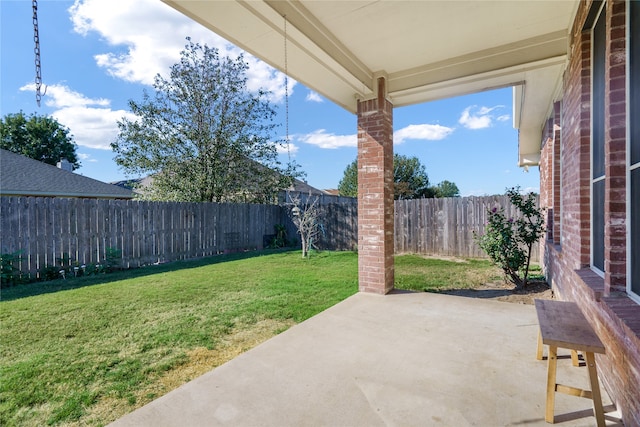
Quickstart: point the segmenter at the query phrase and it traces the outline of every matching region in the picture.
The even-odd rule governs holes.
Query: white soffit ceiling
[[[352,112],[356,112],[357,100],[375,96],[375,79],[381,75],[387,77],[388,96],[397,107],[491,89],[521,84],[522,90],[517,91],[514,123],[520,130],[520,155],[539,150],[542,125],[551,107],[554,96],[558,94],[568,46],[568,34],[579,0],[427,1],[382,0],[376,1],[274,0],[197,0],[162,0],[171,6],[278,69],[284,70],[284,27],[287,20],[287,58],[289,76]]]

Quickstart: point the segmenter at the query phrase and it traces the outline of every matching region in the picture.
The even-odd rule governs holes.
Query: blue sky
[[[157,72],[166,75],[171,65],[178,61],[186,37],[218,48],[222,54],[237,56],[241,50],[157,0],[114,1],[110,0],[40,0],[38,13],[43,83],[48,86],[41,107],[36,106],[34,87],[35,68],[31,1],[25,0],[0,0],[1,62],[0,70],[1,116],[22,111],[26,114],[50,115],[69,128],[77,144],[82,166],[77,173],[107,182],[129,178],[115,163],[109,145],[117,135],[116,121],[129,113],[127,103],[129,99],[139,100],[145,87],[149,90]],[[527,173],[517,166],[517,131],[512,126],[512,90],[508,88],[394,109],[394,151],[399,154],[418,157],[425,166],[431,184],[446,180],[455,182],[464,196],[503,193],[506,187],[520,185],[523,189],[539,191],[539,168],[530,168]],[[356,117],[305,87],[290,80],[289,114],[290,154],[301,166],[310,185],[321,189],[336,188],[346,166],[356,158]],[[279,111],[280,130],[284,137],[284,76],[250,55],[244,55],[250,66],[249,77],[250,88],[264,87],[272,92],[271,99]]]

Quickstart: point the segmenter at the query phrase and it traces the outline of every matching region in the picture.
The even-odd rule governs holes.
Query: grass
[[[357,254],[349,252],[317,252],[309,259],[302,259],[299,252],[272,252],[260,254],[232,255],[63,281],[37,283],[3,290],[0,313],[0,425],[104,425],[206,372],[289,327],[318,313],[357,292]],[[436,288],[470,286],[495,273],[486,261],[451,262],[409,255],[396,258],[396,282],[398,288],[420,290]]]
[[[454,289],[462,289],[473,288],[484,283],[502,281],[503,277],[501,271],[487,260],[473,259],[459,259],[455,258],[445,259],[424,257],[420,255],[403,255],[395,257],[395,287],[399,289],[419,291],[440,291]]]

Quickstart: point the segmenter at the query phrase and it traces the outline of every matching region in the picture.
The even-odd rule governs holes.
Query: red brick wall
[[[625,41],[626,37],[625,18],[626,4],[622,1],[607,3],[607,32],[608,36],[607,53],[608,64],[605,70],[606,83],[605,94],[606,99],[605,106],[605,157],[606,161],[605,168],[606,179],[605,188],[605,292],[616,291],[625,291],[626,286],[626,152],[626,58]]]
[[[553,240],[554,205],[553,196],[553,164],[554,142],[552,135],[553,124],[553,120],[549,118],[543,132],[544,137],[541,150],[541,154],[539,166],[540,178],[540,207],[546,208],[546,228],[547,232],[546,237],[541,244],[544,245],[546,240]],[[543,246],[540,250],[544,250]]]
[[[561,192],[561,162],[560,155],[561,133],[561,122],[560,124],[562,103],[559,101],[554,103],[553,114],[548,120],[543,130],[543,140],[539,167],[540,171],[540,206],[547,209],[546,215],[547,221],[547,240],[551,241],[555,244],[560,244],[561,202],[560,196]],[[547,241],[541,241],[540,253],[544,253],[544,247]]]
[[[553,208],[553,135],[553,120],[551,117],[547,122],[543,131],[541,154],[539,167],[540,177],[540,207]]]
[[[575,269],[590,265],[590,183],[589,179],[590,163],[590,109],[586,108],[590,103],[590,34],[581,32],[581,25],[576,25],[571,35],[572,50],[568,66],[565,72],[564,85],[562,132],[561,178],[563,186],[561,193],[562,203],[562,229],[561,242],[563,254],[571,263],[570,267]],[[583,22],[586,17],[586,8],[582,7],[576,19]]]
[[[590,25],[587,21],[591,7],[599,7],[590,0],[580,4],[571,34],[571,48],[568,65],[565,71],[561,121],[561,154],[554,149],[554,160],[558,155],[561,169],[559,174],[555,171],[542,171],[551,156],[544,149],[540,175],[547,181],[552,176],[553,186],[541,182],[541,192],[553,188],[554,195],[545,194],[545,200],[552,200],[555,209],[561,201],[562,211],[559,218],[562,222],[560,245],[547,242],[544,252],[544,263],[547,276],[559,298],[577,302],[607,348],[607,354],[598,358],[598,370],[603,383],[622,414],[626,426],[640,426],[640,306],[625,294],[626,252],[625,172],[626,144],[625,77],[626,63],[625,40],[625,1],[608,1],[605,6],[607,27],[607,56],[605,98],[605,161],[606,165],[605,232],[605,275],[604,279],[589,269],[590,253],[590,164],[591,66]]]
[[[561,216],[561,212],[562,208],[561,203],[561,152],[560,147],[562,142],[561,139],[561,118],[562,102],[560,101],[554,104],[553,133],[553,158],[552,156],[553,166],[552,170],[553,182],[552,190],[553,192],[553,206],[554,210],[553,215],[553,231],[552,229],[553,241],[556,244],[560,244]]]
[[[359,291],[384,294],[392,290],[394,285],[394,238],[393,169],[393,105],[382,95],[377,98],[358,102],[358,226],[359,268]],[[384,94],[384,86],[379,91]]]

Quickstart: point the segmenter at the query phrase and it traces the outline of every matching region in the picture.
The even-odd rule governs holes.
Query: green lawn
[[[503,281],[502,271],[487,260],[447,258],[443,259],[435,258],[426,258],[420,255],[402,255],[395,258],[395,287],[399,289],[422,291],[431,291],[473,288],[484,283]]]
[[[295,324],[312,316],[357,292],[357,254],[349,252],[314,253],[310,259],[302,259],[299,252],[266,252],[223,256],[196,261],[175,263],[99,276],[23,285],[3,290],[0,307],[0,425],[103,425],[160,396]],[[496,270],[485,261],[456,262],[428,259],[418,256],[400,256],[396,262],[396,283],[399,288],[420,290],[445,287],[468,287],[496,277]]]

